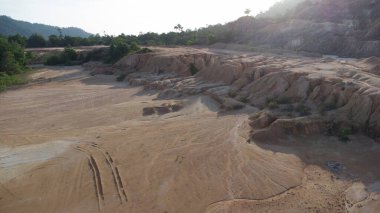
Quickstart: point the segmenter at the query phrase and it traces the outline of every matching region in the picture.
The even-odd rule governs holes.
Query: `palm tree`
[[[182,25],[178,24],[175,26],[174,25],[174,29],[180,31],[178,32],[183,32],[183,29]]]
[[[248,17],[251,12],[251,10],[250,9],[246,9],[244,12]]]

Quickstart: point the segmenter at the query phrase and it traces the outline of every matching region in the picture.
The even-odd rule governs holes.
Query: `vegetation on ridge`
[[[49,56],[46,61],[44,65],[52,65],[50,66],[59,65],[79,65],[91,61],[101,61],[111,64],[116,62],[124,56],[129,54],[134,53],[140,50],[140,48],[135,42],[129,43],[122,39],[115,38],[112,42],[109,48],[102,48],[93,50],[87,53],[78,53],[72,46],[65,47],[64,51],[60,53]]]
[[[25,81],[21,75],[27,70],[26,66],[25,66],[32,56],[24,51],[23,42],[16,37],[11,37],[7,38],[0,36],[0,91],[10,86],[23,83]]]

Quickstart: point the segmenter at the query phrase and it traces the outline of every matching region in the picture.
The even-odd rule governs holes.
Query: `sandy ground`
[[[90,76],[79,67],[59,68],[42,68],[31,76],[33,80],[30,85],[0,93],[0,212],[187,212],[341,212],[352,211],[375,212],[380,209],[379,199],[380,171],[374,162],[379,162],[379,146],[370,140],[359,136],[347,145],[339,142],[334,138],[322,137],[312,138],[286,138],[267,143],[247,142],[249,129],[247,123],[248,113],[243,110],[232,113],[218,113],[219,105],[207,96],[193,96],[182,99],[184,108],[179,111],[162,115],[142,116],[143,107],[160,106],[175,100],[155,100],[156,93],[115,81],[114,76]],[[345,164],[345,170],[340,174],[333,174],[326,166],[326,162],[335,160]]]

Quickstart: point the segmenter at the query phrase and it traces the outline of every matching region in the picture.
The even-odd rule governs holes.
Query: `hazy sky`
[[[6,15],[19,20],[23,20],[35,23],[42,23],[56,26],[65,27],[74,26],[82,28],[91,33],[98,33],[103,34],[104,30],[107,34],[137,34],[140,32],[159,32],[157,33],[172,31],[174,26],[179,23],[186,29],[192,29],[206,26],[208,24],[226,23],[244,15],[244,10],[247,8],[251,9],[253,15],[266,10],[272,5],[281,0],[235,0],[221,1],[199,0],[182,1],[176,0],[68,0],[0,0],[0,15]]]

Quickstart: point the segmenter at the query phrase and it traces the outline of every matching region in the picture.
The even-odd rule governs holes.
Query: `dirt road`
[[[320,165],[310,163],[298,155],[296,149],[273,145],[266,146],[248,142],[247,112],[239,111],[232,113],[220,113],[218,104],[208,97],[198,95],[176,100],[156,100],[156,93],[115,81],[114,76],[97,75],[92,77],[80,67],[60,68],[43,68],[31,76],[35,83],[18,89],[0,93],[0,212],[206,212],[245,212],[278,211],[302,212],[306,210],[328,212],[345,212],[348,204],[342,193],[352,185],[352,180],[339,179]],[[174,102],[183,104],[183,108],[176,112],[143,116],[143,108],[160,106]],[[324,150],[322,146],[315,146],[317,150]],[[371,146],[371,150],[378,148]]]

